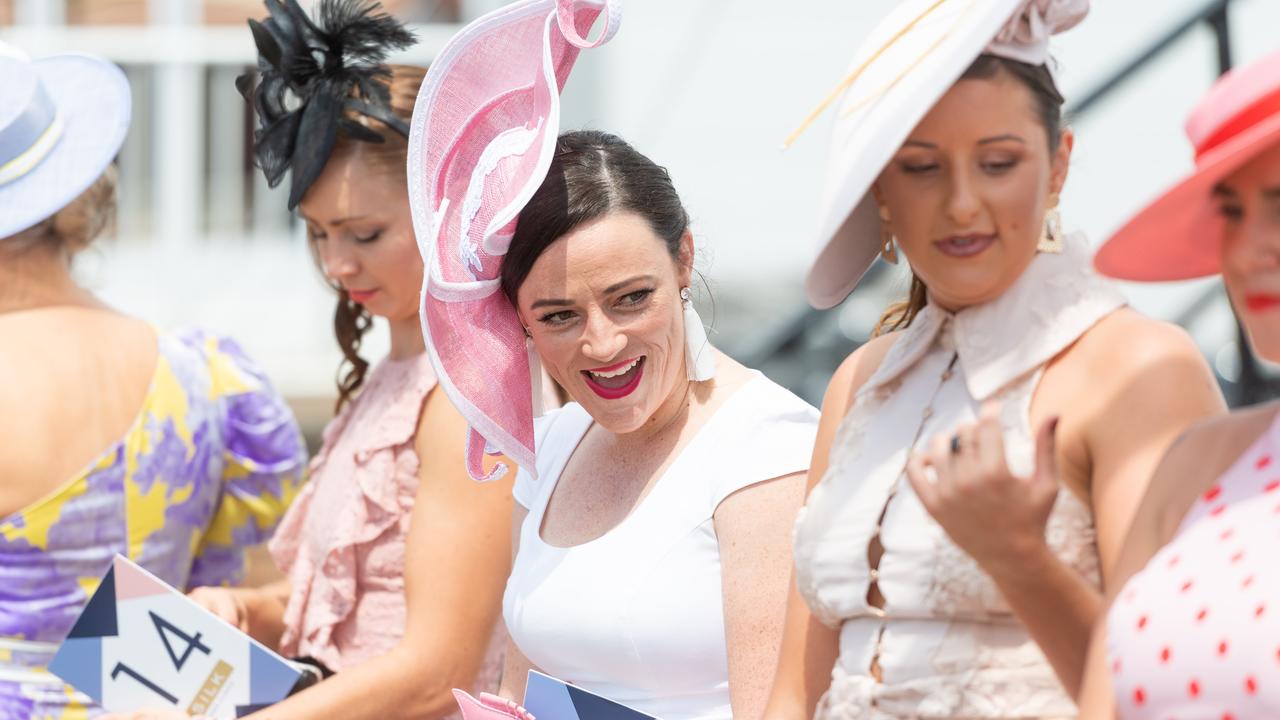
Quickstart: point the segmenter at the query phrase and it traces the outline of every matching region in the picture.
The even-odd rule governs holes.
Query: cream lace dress
[[[1077,712],[1042,653],[1011,612],[991,578],[946,535],[921,504],[903,473],[909,452],[962,423],[974,421],[984,400],[1002,400],[1005,447],[1012,470],[1029,474],[1034,462],[1034,434],[1029,417],[1030,402],[1046,363],[1124,301],[1116,288],[1092,272],[1090,248],[1081,236],[1071,236],[1062,254],[1039,254],[1015,284],[996,300],[952,314],[929,306],[899,336],[879,368],[861,388],[833,443],[828,471],[811,494],[796,524],[795,553],[799,589],[817,618],[840,631],[839,657],[816,716],[820,720],[886,720],[890,718],[1071,718]],[[1064,488],[1050,518],[1046,537],[1057,555],[1096,586],[1100,581],[1092,515],[1087,505]],[[872,567],[870,549],[877,540],[884,552]],[[874,585],[884,603],[869,602]]]

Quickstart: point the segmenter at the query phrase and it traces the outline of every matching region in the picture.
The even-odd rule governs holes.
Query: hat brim
[[[807,276],[805,286],[807,298],[813,306],[823,310],[843,302],[869,268],[878,253],[881,225],[876,204],[870,193],[872,185],[912,131],[994,39],[1023,0],[976,0],[935,5],[935,0],[909,0],[898,4],[860,46],[851,67],[864,69],[845,92],[835,110],[838,115],[833,129],[818,236],[825,241]]]
[[[1280,116],[1276,114],[1202,157],[1193,173],[1145,207],[1099,248],[1094,259],[1095,268],[1102,274],[1119,279],[1148,282],[1193,279],[1220,273],[1220,247],[1224,229],[1222,220],[1212,200],[1212,190],[1221,181],[1262,152],[1280,142]]]
[[[51,151],[27,174],[0,187],[0,239],[11,237],[49,218],[77,198],[99,178],[118,154],[127,133],[131,118],[131,95],[128,80],[121,69],[108,61],[88,55],[59,55],[33,61],[32,65],[62,116],[64,127],[62,135]]]

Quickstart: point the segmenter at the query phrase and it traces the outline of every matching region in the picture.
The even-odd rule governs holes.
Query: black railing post
[[[1205,19],[1214,31],[1218,55],[1218,66],[1220,75],[1227,73],[1232,69],[1233,65],[1231,38],[1229,23],[1229,13],[1230,1],[1224,2]]]

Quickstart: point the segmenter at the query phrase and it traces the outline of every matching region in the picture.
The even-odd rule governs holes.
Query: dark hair
[[[1033,65],[989,54],[982,54],[961,75],[960,80],[977,79],[993,79],[1004,73],[1017,80],[1030,91],[1038,118],[1046,131],[1050,152],[1056,152],[1061,141],[1063,97],[1056,86],[1052,75],[1046,65]],[[872,334],[874,336],[908,327],[928,301],[926,284],[913,272],[907,300],[893,304],[884,312]]]
[[[597,131],[572,131],[559,136],[547,177],[521,212],[508,252],[503,262],[500,279],[501,289],[514,306],[518,291],[538,258],[552,243],[582,225],[615,212],[631,212],[645,219],[675,260],[679,260],[680,242],[689,225],[689,217],[676,192],[668,172],[615,135]]]
[[[364,381],[370,365],[359,353],[363,337],[373,324],[372,316],[361,304],[354,302],[340,285],[330,282],[339,297],[334,316],[334,330],[343,358],[338,370],[337,386],[338,394],[335,410],[339,410],[351,400]],[[348,110],[344,117],[376,130],[384,137],[381,143],[362,142],[348,137],[341,130],[330,159],[359,152],[373,170],[389,172],[398,177],[403,177],[407,156],[407,138],[379,122],[353,110]],[[420,67],[404,65],[390,65],[391,73],[388,84],[390,92],[390,106],[393,113],[407,123],[411,117],[416,97],[427,71]]]

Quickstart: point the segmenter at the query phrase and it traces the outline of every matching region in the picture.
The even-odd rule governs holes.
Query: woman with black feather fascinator
[[[469,479],[463,459],[467,425],[436,385],[417,318],[423,266],[413,233],[405,177],[408,123],[424,69],[384,63],[390,52],[411,46],[414,37],[376,4],[355,0],[319,0],[312,20],[294,0],[266,0],[268,19],[249,22],[259,51],[256,85],[247,74],[236,85],[260,116],[253,150],[272,187],[290,175],[289,205],[305,221],[313,254],[340,297],[334,325],[348,365],[338,384],[339,413],[324,432],[324,444],[311,466],[311,478],[288,511],[269,547],[286,580],[260,588],[196,588],[190,597],[287,657],[302,659],[326,679],[270,707],[272,720],[445,718],[458,711],[450,689],[496,690],[506,638],[499,621],[501,596],[510,565],[511,480],[480,484]],[[356,352],[374,317],[384,318],[390,332],[390,355],[371,369]],[[186,717],[168,709],[132,715],[136,718]]]

